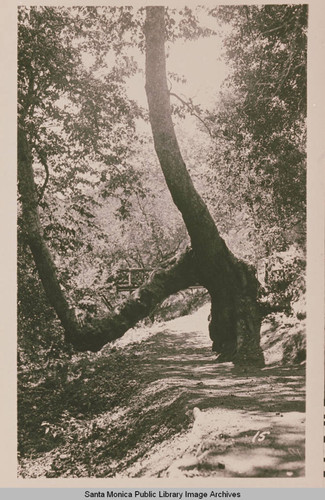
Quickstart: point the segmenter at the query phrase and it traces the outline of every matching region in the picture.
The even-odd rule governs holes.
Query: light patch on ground
[[[207,303],[192,314],[190,315],[184,316],[165,322],[156,322],[151,325],[141,325],[131,329],[120,339],[116,340],[113,345],[117,348],[122,348],[128,345],[142,342],[155,335],[163,331],[168,327],[168,329],[171,333],[175,333],[187,331],[196,331],[202,341],[202,345],[211,345],[208,333],[208,318],[210,311],[210,303]]]
[[[141,477],[139,476],[178,478],[210,476],[237,477],[260,477],[274,476],[285,477],[298,476],[303,473],[304,415],[299,412],[292,412],[281,414],[249,412],[216,408],[203,411],[195,407],[193,411],[195,419],[192,429],[181,436],[177,436],[168,442],[155,447],[151,454],[128,470],[129,477]]]

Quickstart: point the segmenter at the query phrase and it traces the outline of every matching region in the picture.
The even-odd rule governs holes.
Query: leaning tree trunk
[[[198,279],[198,274],[192,250],[188,249],[178,256],[171,259],[165,263],[164,267],[156,271],[149,280],[116,310],[106,317],[92,321],[81,328],[73,311],[70,307],[57,278],[55,265],[50,252],[44,240],[39,214],[37,193],[33,174],[32,157],[26,132],[21,124],[18,129],[18,184],[22,207],[25,236],[30,248],[49,303],[54,309],[64,329],[66,341],[72,344],[79,351],[98,351],[106,344],[121,337],[140,320],[146,317],[167,297],[196,283]]]
[[[257,281],[253,271],[244,263],[237,260],[229,251],[219,233],[206,205],[196,190],[189,175],[182,157],[176,137],[171,116],[170,99],[167,83],[166,69],[164,7],[146,7],[147,15],[145,28],[146,44],[146,90],[149,107],[149,117],[153,134],[155,149],[167,184],[174,202],[181,213],[189,234],[199,274],[199,282],[208,289],[211,297],[211,319],[209,327],[210,335],[213,342],[213,350],[219,354],[220,360],[241,363],[263,364],[264,360],[259,341],[260,323],[261,323],[257,301]]]

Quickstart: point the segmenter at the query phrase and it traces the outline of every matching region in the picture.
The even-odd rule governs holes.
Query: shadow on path
[[[305,437],[304,420],[305,400],[304,379],[305,371],[303,366],[254,368],[236,368],[231,363],[217,364],[215,357],[211,352],[210,342],[205,332],[180,329],[181,318],[176,327],[163,330],[146,341],[147,356],[142,363],[142,375],[148,382],[140,397],[150,403],[152,408],[168,404],[169,399],[181,399],[184,412],[193,412],[194,422],[191,430],[154,447],[152,451],[127,470],[128,477],[169,477],[173,478],[196,477],[295,477],[304,475],[304,445]]]
[[[209,308],[209,303],[194,314],[145,328],[141,325],[101,353],[79,356],[68,366],[69,372],[65,379],[48,377],[41,382],[27,376],[20,380],[19,404],[20,456],[19,473],[21,477],[73,478],[88,477],[106,478],[145,477],[187,478],[192,477],[296,477],[304,475],[304,411],[305,403],[303,366],[254,368],[236,368],[231,363],[217,364],[208,334],[207,319]]]

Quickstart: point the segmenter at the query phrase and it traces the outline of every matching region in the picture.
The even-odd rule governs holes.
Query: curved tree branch
[[[126,331],[135,326],[138,321],[148,316],[155,308],[159,304],[167,297],[193,285],[197,282],[199,274],[196,267],[196,261],[192,250],[188,249],[182,254],[176,258],[170,260],[166,269],[160,269],[153,273],[150,279],[146,282],[138,289],[118,308],[111,314],[104,319],[94,320],[83,328],[72,337],[70,341],[79,351],[90,350],[96,352],[106,344],[115,340],[123,336]]]
[[[30,248],[49,303],[55,310],[64,329],[66,341],[72,344],[76,350],[83,351],[87,350],[98,351],[107,343],[121,337],[126,331],[134,326],[141,319],[149,315],[152,310],[161,302],[170,295],[195,284],[199,279],[192,250],[186,251],[176,258],[170,259],[163,269],[156,271],[147,282],[134,292],[130,298],[119,308],[105,318],[94,320],[82,327],[77,320],[74,311],[70,308],[56,275],[56,268],[50,252],[44,240],[38,209],[37,194],[32,165],[32,158],[25,130],[20,126],[18,130],[18,183],[22,206],[22,213],[27,240]]]
[[[172,96],[176,98],[189,109],[191,115],[196,117],[204,126],[208,132],[211,138],[213,135],[210,129],[204,120],[196,113],[194,111],[190,104],[184,100],[176,94],[172,92],[170,92],[170,96]]]

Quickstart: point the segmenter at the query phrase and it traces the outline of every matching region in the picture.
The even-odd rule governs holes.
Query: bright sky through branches
[[[172,81],[172,91],[178,94],[184,98],[192,98],[196,104],[206,107],[212,106],[215,102],[220,86],[227,75],[227,67],[224,60],[220,57],[222,49],[221,40],[217,35],[192,41],[186,41],[180,40],[168,46],[167,68],[168,72],[174,73],[181,77],[185,77],[186,83]],[[138,74],[129,80],[128,91],[129,97],[135,100],[146,108],[147,104],[144,86],[144,74]]]

